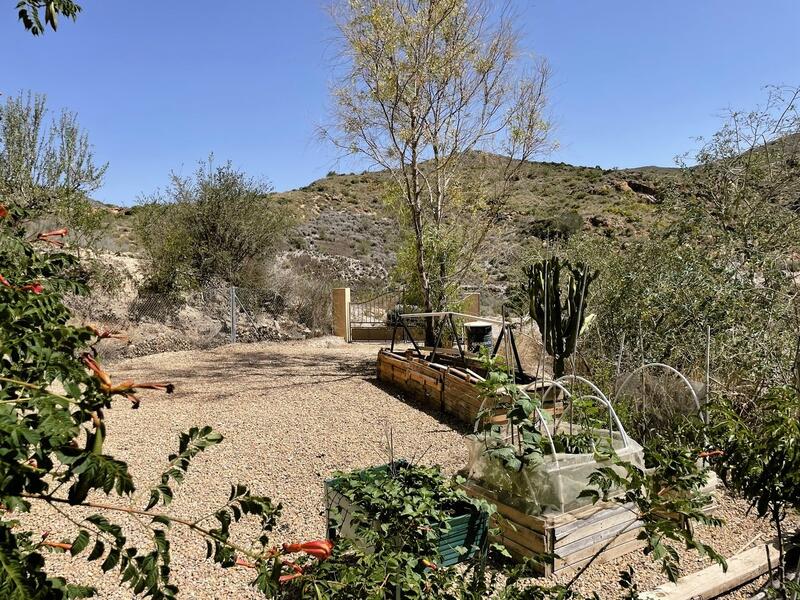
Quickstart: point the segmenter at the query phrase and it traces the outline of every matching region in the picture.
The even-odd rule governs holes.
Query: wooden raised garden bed
[[[474,424],[481,409],[482,400],[477,385],[480,381],[478,377],[467,372],[467,368],[474,372],[481,368],[478,360],[468,358],[468,367],[457,366],[454,359],[443,353],[437,354],[437,362],[433,363],[415,356],[409,351],[405,354],[398,354],[382,348],[378,353],[377,362],[377,379],[403,391],[406,396],[412,398],[427,408],[453,417],[470,425]],[[552,414],[560,414],[561,406],[556,407],[551,400],[543,409]]]
[[[440,536],[437,542],[437,548],[439,556],[438,565],[445,567],[456,564],[485,551],[488,531],[488,515],[477,509],[467,501],[463,508],[446,521],[449,526],[448,530]],[[352,513],[355,508],[351,500],[337,489],[340,479],[334,478],[325,481],[325,499],[327,523],[327,538],[332,539],[343,537],[349,539],[359,539],[356,529],[352,524]],[[364,470],[360,472],[367,476],[371,473],[377,471],[385,473],[390,465],[383,465]],[[340,513],[339,519],[334,518],[332,512],[337,509]]]
[[[411,356],[403,356],[383,349],[378,352],[377,367],[377,378],[381,381],[399,388],[409,396],[428,408],[453,416],[466,423],[474,423],[480,409],[481,402],[479,391],[476,385],[480,380],[461,369],[436,364]]]
[[[496,506],[498,512],[503,518],[499,520],[500,533],[495,540],[503,544],[515,558],[537,557],[543,554],[556,554],[559,558],[539,565],[540,574],[548,576],[565,569],[578,569],[600,552],[594,562],[603,563],[643,547],[645,542],[637,539],[642,525],[632,504],[623,505],[615,502],[602,502],[558,514],[529,515],[498,500],[493,493],[474,482],[469,481],[462,486],[469,495],[486,500]]]

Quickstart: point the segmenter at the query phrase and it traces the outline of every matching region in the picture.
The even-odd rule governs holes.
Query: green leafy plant
[[[670,447],[664,447],[656,454],[651,454],[651,460],[658,466],[648,472],[612,454],[607,457],[613,464],[601,467],[590,475],[587,488],[579,496],[592,498],[593,502],[611,500],[624,504],[631,503],[643,524],[638,538],[646,543],[645,552],[658,561],[670,581],[676,581],[680,574],[680,561],[677,545],[697,551],[700,556],[707,556],[727,569],[725,558],[710,546],[699,541],[694,533],[693,523],[715,526],[722,526],[722,520],[704,513],[710,498],[697,492],[707,480],[708,472],[696,464],[700,453],[680,444]]]
[[[74,255],[59,251],[41,252],[33,244],[51,242],[68,234],[62,229],[29,238],[22,225],[27,215],[21,205],[0,206],[0,433],[0,583],[0,596],[12,600],[77,598],[92,596],[94,589],[74,585],[47,572],[44,551],[68,551],[89,561],[99,561],[103,572],[113,571],[137,594],[157,600],[174,598],[178,588],[170,581],[170,548],[166,532],[172,526],[187,527],[208,543],[208,556],[224,567],[234,566],[245,556],[259,573],[255,584],[265,592],[277,585],[288,549],[267,548],[270,533],[282,509],[268,498],[251,494],[246,486],[233,485],[229,498],[210,516],[193,522],[154,510],[158,502],[167,507],[173,496],[173,486],[181,482],[193,458],[223,439],[209,428],[194,428],[180,437],[178,450],[170,459],[146,507],[99,502],[89,497],[92,490],[130,499],[136,488],[127,464],[104,451],[106,438],[105,411],[121,399],[138,409],[142,390],[174,391],[167,382],[115,382],[97,361],[95,347],[110,334],[92,327],[74,325],[62,300],[63,293],[86,293],[85,277]],[[27,529],[15,515],[29,511],[34,503],[45,504],[71,522],[79,531],[73,539],[54,541],[46,534]],[[141,549],[130,545],[121,526],[108,518],[112,514],[135,518],[150,529],[150,548]],[[249,516],[261,520],[258,545],[245,547],[231,541],[231,524]],[[98,512],[85,516],[72,510],[76,505]]]
[[[181,177],[172,173],[170,185],[165,194],[148,198],[136,211],[135,229],[144,247],[148,260],[146,288],[151,291],[170,292],[207,285],[215,280],[253,288],[263,288],[266,276],[265,259],[272,256],[283,239],[291,222],[290,209],[271,195],[272,187],[237,170],[229,162],[215,167],[211,156],[208,161],[200,163],[193,176]]]
[[[769,519],[776,530],[779,552],[776,573],[780,597],[786,598],[800,593],[799,581],[787,579],[783,524],[787,510],[800,508],[800,392],[795,388],[787,386],[768,389],[756,399],[751,410],[743,415],[736,411],[733,403],[729,400],[720,402],[712,408],[712,442],[719,448],[719,454],[712,459],[712,464],[727,486],[742,495],[751,505],[759,517]]]
[[[35,36],[42,35],[45,31],[45,26],[49,25],[55,32],[58,27],[58,16],[61,15],[74,21],[82,10],[81,6],[71,0],[19,0],[16,5],[18,16],[25,29]],[[41,12],[44,8],[44,25],[41,19]]]
[[[440,537],[448,535],[453,517],[470,515],[475,524],[486,523],[495,510],[489,503],[468,497],[458,486],[457,481],[444,477],[439,468],[413,465],[405,461],[392,461],[389,465],[350,472],[336,472],[328,484],[334,494],[347,500],[347,507],[332,507],[331,515],[336,541],[332,556],[328,560],[311,565],[285,586],[281,597],[304,598],[315,593],[321,597],[352,598],[394,598],[397,593],[403,598],[448,598],[467,597],[459,594],[487,591],[483,568],[488,542],[486,536],[477,532],[471,548],[464,547],[455,549],[466,558],[466,571],[441,567]],[[348,537],[337,537],[346,523]]]
[[[513,471],[520,471],[523,467],[540,462],[545,450],[544,445],[545,441],[537,425],[537,408],[541,407],[538,398],[532,398],[527,394],[514,382],[514,378],[498,357],[491,358],[485,350],[480,354],[487,377],[478,386],[480,397],[485,407],[476,418],[485,447],[485,453],[492,458],[500,461],[507,468]],[[506,438],[505,431],[510,431],[512,437]],[[502,422],[497,422],[498,415],[503,415]]]

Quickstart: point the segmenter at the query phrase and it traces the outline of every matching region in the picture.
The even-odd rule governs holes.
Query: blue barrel
[[[467,347],[470,352],[478,353],[481,347],[487,348],[490,352],[493,348],[492,325],[489,323],[481,321],[473,321],[464,324],[467,340]]]

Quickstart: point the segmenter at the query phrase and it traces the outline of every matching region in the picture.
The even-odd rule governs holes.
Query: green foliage
[[[589,478],[589,487],[581,493],[581,497],[590,497],[594,502],[611,499],[610,492],[615,490],[614,501],[625,504],[632,503],[642,522],[642,530],[637,537],[646,542],[645,554],[651,554],[671,581],[675,582],[680,575],[680,568],[677,544],[685,548],[694,550],[701,556],[707,556],[727,569],[725,559],[710,546],[699,541],[694,535],[693,522],[720,527],[723,521],[702,512],[711,498],[698,492],[707,481],[708,472],[697,464],[699,452],[681,444],[664,443],[657,451],[651,449],[650,461],[657,466],[648,473],[614,455],[609,455],[612,465],[599,468]],[[616,495],[616,490],[624,490],[621,495]]]
[[[79,248],[93,248],[109,229],[111,224],[109,214],[101,208],[93,204],[91,200],[82,195],[73,195],[57,202],[54,212],[59,224],[67,227],[70,235],[70,241]]]
[[[439,468],[408,464],[404,461],[396,461],[384,468],[374,468],[348,473],[338,472],[334,474],[331,487],[350,501],[356,507],[347,514],[360,530],[365,530],[368,545],[390,543],[399,549],[417,553],[432,560],[438,559],[436,541],[449,531],[448,518],[459,515],[483,512],[488,518],[489,510],[485,503],[472,499],[459,489],[454,481],[444,478]]]
[[[19,19],[25,28],[35,36],[41,35],[46,31],[45,26],[49,25],[54,32],[58,28],[58,16],[61,15],[74,21],[83,8],[72,0],[19,0],[16,5]],[[41,19],[41,12],[44,8],[44,25]]]
[[[194,175],[186,178],[173,174],[166,194],[151,197],[137,210],[136,231],[143,244],[149,260],[148,287],[160,291],[170,291],[208,284],[216,279],[248,287],[258,287],[265,273],[263,261],[274,253],[284,238],[291,219],[290,210],[270,195],[271,188],[237,170],[229,162],[215,168],[210,160],[200,163]]]
[[[394,460],[390,465],[346,473],[336,472],[329,485],[351,503],[347,510],[333,514],[337,531],[346,516],[349,520],[349,539],[338,539],[332,556],[325,561],[309,565],[303,575],[292,580],[283,591],[281,598],[313,597],[394,599],[395,589],[402,598],[464,598],[486,591],[482,567],[484,547],[462,548],[463,554],[476,557],[467,563],[467,571],[435,566],[439,558],[438,539],[450,530],[448,520],[452,517],[467,514],[480,515],[480,519],[488,519],[495,508],[484,502],[470,498],[458,487],[456,482],[445,478],[437,467],[427,467]]]
[[[5,105],[0,105],[0,193],[6,206],[25,209],[16,216],[30,221],[58,210],[66,215],[75,214],[73,226],[88,222],[86,216],[77,217],[77,211],[85,212],[82,207],[88,194],[100,187],[108,164],[95,165],[93,150],[86,133],[79,126],[76,114],[65,110],[55,117],[50,116],[45,96],[29,93],[7,98]]]
[[[711,422],[712,426],[711,442],[722,452],[711,463],[726,485],[743,496],[751,505],[759,517],[768,518],[778,531],[780,554],[776,568],[783,598],[792,588],[792,582],[786,580],[786,568],[782,536],[782,523],[788,510],[800,508],[800,391],[791,387],[780,387],[767,390],[756,398],[747,414],[740,414],[729,399],[712,406]]]
[[[565,362],[576,350],[578,337],[586,325],[594,319],[593,315],[586,315],[586,303],[590,285],[597,276],[597,272],[591,272],[587,266],[581,263],[574,265],[557,257],[553,257],[523,267],[524,278],[521,284],[510,292],[511,301],[536,321],[547,351],[553,358],[555,378],[560,378],[565,372]],[[565,282],[562,278],[562,269],[568,275]]]
[[[178,484],[182,483],[191,461],[197,455],[208,448],[221,442],[224,438],[207,426],[202,428],[193,427],[186,433],[180,434],[180,443],[178,453],[169,456],[170,465],[162,474],[160,484],[151,490],[150,499],[145,510],[152,509],[160,500],[165,507],[172,501],[173,491],[169,484],[171,480]]]
[[[481,355],[486,373],[485,379],[478,384],[481,401],[486,408],[477,415],[476,419],[480,426],[480,435],[485,446],[485,453],[494,459],[498,460],[510,471],[520,471],[526,466],[540,462],[544,453],[549,452],[549,448],[537,425],[538,415],[536,411],[541,405],[538,398],[532,398],[515,383],[513,377],[497,358],[491,358],[485,350]],[[507,425],[493,422],[491,418],[499,414],[504,414]],[[509,427],[513,436],[508,440],[504,432]]]
[[[136,489],[126,463],[104,452],[106,433],[104,411],[112,406],[115,397],[126,397],[139,406],[134,394],[141,389],[171,389],[171,385],[160,383],[114,383],[93,358],[94,347],[99,341],[97,331],[72,324],[61,297],[66,293],[85,293],[84,274],[72,253],[36,251],[21,225],[29,217],[22,206],[0,204],[0,432],[0,507],[0,596],[12,600],[77,598],[93,595],[93,589],[71,585],[62,578],[48,576],[42,550],[53,548],[100,562],[103,572],[116,571],[120,580],[137,594],[157,600],[174,599],[178,588],[170,582],[170,549],[165,530],[175,523],[191,529],[208,540],[214,560],[225,567],[234,564],[229,525],[250,514],[261,520],[260,545],[264,548],[281,509],[266,498],[251,495],[245,486],[234,486],[228,502],[213,515],[218,526],[206,530],[201,521],[191,522],[150,511],[160,499],[165,506],[173,496],[172,484],[180,483],[194,456],[222,440],[209,428],[194,428],[181,436],[179,446],[145,510],[88,502],[87,497],[94,490],[129,498]],[[12,518],[14,513],[27,512],[35,501],[53,507],[80,528],[74,539],[52,544],[42,533],[28,530]],[[129,544],[118,525],[102,514],[70,516],[70,504],[150,519],[150,549],[139,549]],[[275,559],[264,552],[253,556],[261,564]]]

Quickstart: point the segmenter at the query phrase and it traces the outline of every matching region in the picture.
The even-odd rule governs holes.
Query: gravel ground
[[[174,395],[145,394],[140,410],[125,409],[123,403],[107,413],[107,451],[128,462],[140,491],[131,504],[144,507],[148,488],[157,478],[177,444],[178,434],[194,425],[211,425],[225,436],[225,442],[197,458],[168,511],[179,517],[195,518],[211,512],[227,499],[230,483],[245,483],[257,494],[267,495],[284,504],[284,517],[273,541],[300,541],[324,535],[322,494],[323,482],[334,470],[363,467],[387,461],[386,429],[392,427],[395,455],[410,458],[423,456],[421,463],[440,464],[446,473],[452,474],[466,463],[466,450],[461,438],[465,430],[454,423],[445,422],[402,400],[374,380],[375,344],[345,344],[331,337],[297,342],[231,345],[207,351],[174,352],[135,358],[107,366],[114,379],[168,380],[177,384]],[[259,598],[247,585],[254,573],[244,568],[222,570],[205,560],[205,546],[196,536],[176,526],[170,534],[173,552],[173,580],[181,589],[181,597],[202,599]],[[772,535],[767,524],[744,515],[744,504],[718,492],[719,513],[729,526],[719,529],[700,528],[700,537],[728,557]],[[590,566],[578,584],[582,592],[598,591],[603,598],[616,598],[618,571],[632,564],[641,590],[648,590],[665,581],[650,558],[636,553],[607,564]],[[103,576],[96,564],[54,553],[47,558],[52,570],[76,583],[95,585],[103,599],[129,599],[135,596],[110,576]],[[66,518],[47,506],[38,506],[22,520],[36,531],[51,531],[51,539],[71,538],[77,530]],[[128,538],[145,547],[147,538],[134,521],[124,524]],[[687,573],[708,564],[689,552],[682,561]],[[247,525],[233,530],[247,540]],[[90,500],[116,503],[99,494]],[[793,515],[787,529],[799,525]]]

